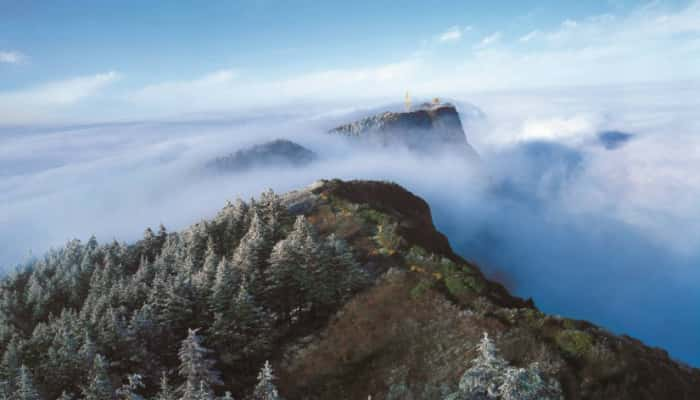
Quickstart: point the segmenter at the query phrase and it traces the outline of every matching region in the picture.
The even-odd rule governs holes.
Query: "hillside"
[[[260,167],[268,168],[273,167],[286,167],[293,166],[297,167],[307,165],[317,159],[317,155],[312,151],[294,142],[284,139],[278,139],[258,144],[238,150],[228,155],[215,158],[207,163],[208,168],[221,172],[242,172],[253,168]]]
[[[267,191],[257,201],[229,203],[213,220],[204,221],[180,232],[146,230],[143,240],[130,245],[72,241],[2,281],[0,305],[3,389],[8,396],[34,392],[37,398],[66,398],[111,399],[120,384],[119,398],[136,398],[136,394],[166,400],[180,398],[210,399],[230,391],[235,398],[274,399],[275,387],[285,399],[438,399],[504,398],[630,399],[700,399],[700,371],[672,361],[664,350],[651,348],[630,337],[615,335],[587,322],[542,314],[531,301],[514,297],[500,284],[487,280],[476,266],[453,252],[446,237],[435,229],[428,203],[390,182],[320,181],[307,188],[280,196]],[[499,396],[485,398],[487,387]]]

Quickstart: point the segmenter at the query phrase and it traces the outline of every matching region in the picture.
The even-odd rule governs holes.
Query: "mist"
[[[36,256],[73,238],[128,241],[138,240],[146,227],[162,224],[173,231],[214,215],[229,199],[253,197],[269,187],[280,193],[308,185],[318,179],[378,179],[398,182],[429,202],[437,227],[447,234],[455,250],[520,296],[531,297],[543,311],[591,321],[618,333],[627,333],[647,343],[668,349],[672,356],[696,366],[700,365],[697,343],[700,326],[700,179],[691,173],[700,169],[700,123],[695,115],[700,106],[691,85],[684,88],[657,85],[543,90],[526,92],[454,94],[470,141],[482,158],[478,166],[453,157],[424,158],[399,150],[359,148],[324,133],[328,129],[370,112],[378,104],[314,104],[254,112],[198,115],[167,120],[70,126],[0,127],[0,264],[8,271],[31,256]],[[303,168],[263,168],[239,174],[210,174],[203,166],[209,160],[255,143],[278,138],[292,139],[318,153],[322,159]],[[610,145],[604,132],[623,132],[625,138]]]

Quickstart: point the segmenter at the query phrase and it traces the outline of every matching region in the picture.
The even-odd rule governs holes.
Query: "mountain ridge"
[[[513,296],[501,285],[486,278],[477,266],[453,252],[447,238],[435,228],[428,203],[397,184],[387,182],[324,180],[280,196],[268,191],[252,202],[228,203],[214,219],[197,223],[179,232],[145,230],[144,239],[130,245],[70,242],[0,284],[1,347],[3,354],[0,373],[10,389],[31,372],[41,398],[54,398],[66,391],[90,397],[93,389],[107,393],[137,374],[145,387],[130,388],[141,396],[165,396],[161,376],[183,387],[201,387],[201,398],[211,399],[229,389],[237,398],[254,399],[256,377],[263,377],[268,388],[275,370],[279,391],[288,399],[355,399],[370,396],[374,399],[468,399],[463,382],[499,384],[515,373],[529,384],[510,380],[509,389],[522,393],[530,384],[547,390],[549,399],[624,399],[697,398],[700,394],[700,371],[673,361],[664,350],[648,347],[636,339],[611,333],[588,322],[548,315],[538,310],[532,301]],[[496,375],[475,375],[480,356],[476,346],[487,346],[499,366]],[[183,350],[202,348],[194,375],[183,374]],[[100,388],[83,385],[99,375]]]

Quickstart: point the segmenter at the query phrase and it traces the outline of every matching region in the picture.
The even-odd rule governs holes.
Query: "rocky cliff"
[[[433,103],[425,103],[406,112],[386,112],[361,119],[354,122],[339,126],[329,131],[330,134],[340,135],[370,143],[385,146],[404,146],[413,151],[424,153],[432,151],[450,151],[470,157],[475,159],[476,153],[467,141],[458,112],[453,104],[435,102]]]

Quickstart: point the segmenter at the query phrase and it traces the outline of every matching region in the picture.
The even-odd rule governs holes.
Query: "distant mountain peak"
[[[401,112],[387,111],[360,119],[337,127],[329,131],[330,134],[336,134],[365,141],[370,143],[388,147],[395,146],[403,146],[413,151],[421,152],[440,151],[448,150],[454,152],[465,154],[476,159],[477,154],[467,141],[458,111],[453,104],[440,101],[436,99],[432,102],[427,102],[414,106],[407,106],[408,110]]]
[[[226,156],[220,157],[210,161],[207,165],[210,168],[220,171],[240,172],[257,167],[284,166],[303,166],[312,162],[317,159],[317,155],[312,151],[294,142],[284,139],[277,139],[243,148],[238,150]]]

